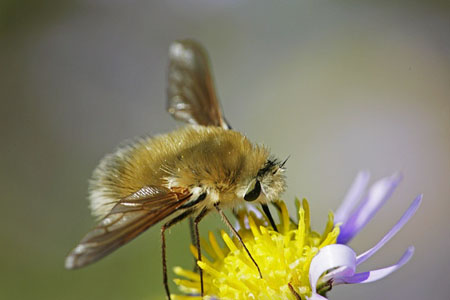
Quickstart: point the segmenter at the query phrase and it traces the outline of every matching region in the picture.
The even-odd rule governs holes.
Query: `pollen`
[[[333,214],[329,214],[325,229],[322,234],[311,230],[309,205],[305,198],[302,202],[296,200],[298,215],[295,222],[291,219],[285,204],[281,200],[275,203],[279,211],[279,217],[280,221],[277,225],[279,232],[273,230],[268,221],[263,215],[252,212],[240,212],[238,216],[240,236],[261,270],[262,279],[255,265],[237,239],[222,231],[219,239],[210,231],[207,240],[201,240],[202,252],[202,261],[198,261],[198,267],[203,270],[204,291],[205,299],[237,299],[241,300],[254,299],[290,299],[294,300],[303,299],[312,295],[309,280],[309,269],[311,261],[321,248],[331,244],[335,244],[339,233],[339,227],[334,225]],[[187,270],[177,266],[173,271],[180,277],[174,280],[184,295],[172,295],[173,300],[187,300],[200,299],[200,277],[198,273]],[[191,251],[196,258],[198,257],[196,248],[191,245]]]

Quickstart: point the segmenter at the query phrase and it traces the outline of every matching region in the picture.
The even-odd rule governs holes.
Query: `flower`
[[[309,277],[313,293],[308,299],[314,300],[327,299],[320,293],[319,286],[324,285],[330,285],[364,283],[372,282],[384,278],[407,263],[414,253],[414,246],[409,246],[396,264],[380,269],[360,273],[356,273],[356,267],[371,257],[393,237],[408,221],[416,212],[422,202],[422,195],[417,196],[400,219],[376,245],[365,252],[357,256],[353,250],[346,245],[373,217],[391,195],[401,180],[401,176],[397,174],[379,180],[365,193],[370,176],[368,172],[360,172],[354,182],[342,204],[336,213],[335,222],[340,224],[341,231],[337,240],[338,244],[330,245],[320,250],[311,263]]]
[[[297,222],[290,218],[285,204],[281,201],[274,204],[279,210],[280,221],[277,232],[272,229],[263,214],[256,210],[238,212],[239,232],[246,246],[259,266],[263,276],[261,279],[256,267],[238,242],[222,230],[221,237],[225,246],[221,247],[214,234],[209,232],[209,242],[202,240],[201,245],[211,259],[202,256],[202,261],[198,261],[198,266],[203,270],[205,299],[300,299],[323,300],[332,287],[339,284],[361,283],[370,282],[383,278],[401,267],[413,256],[414,247],[409,247],[397,263],[391,266],[366,272],[356,273],[356,267],[376,253],[385,243],[391,239],[414,214],[421,203],[422,195],[417,197],[397,223],[374,247],[359,255],[346,245],[369,221],[391,195],[401,179],[398,174],[379,180],[365,193],[369,179],[368,172],[360,172],[336,214],[329,212],[327,224],[322,234],[310,229],[310,215],[308,202],[304,199],[301,203],[296,199],[298,215]],[[173,295],[172,300],[200,299],[200,278],[198,273],[175,267],[174,272],[185,279],[176,278],[175,282],[187,296]],[[191,244],[191,252],[197,257],[196,249]]]

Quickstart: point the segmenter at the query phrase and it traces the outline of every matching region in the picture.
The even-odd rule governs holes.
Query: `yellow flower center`
[[[263,278],[259,276],[258,270],[238,241],[222,231],[221,236],[225,246],[221,247],[213,233],[209,231],[209,242],[202,240],[200,244],[210,259],[202,255],[202,261],[198,261],[198,265],[203,271],[205,299],[214,298],[225,300],[269,299],[292,300],[304,299],[311,294],[309,279],[309,269],[312,258],[317,254],[320,248],[335,243],[339,232],[339,226],[334,226],[333,213],[329,213],[327,224],[323,234],[311,230],[310,225],[309,203],[304,199],[300,207],[300,201],[296,200],[298,211],[298,224],[291,220],[284,202],[277,202],[275,206],[279,207],[280,223],[277,227],[279,232],[273,230],[266,219],[262,217],[258,217],[253,213],[244,212],[239,213],[240,228],[239,233],[248,249],[260,268]],[[173,271],[184,279],[174,279],[181,291],[194,296],[172,295],[173,300],[200,299],[200,274],[177,267]],[[196,258],[197,252],[195,247],[191,245],[191,250]],[[249,226],[244,226],[247,219]]]

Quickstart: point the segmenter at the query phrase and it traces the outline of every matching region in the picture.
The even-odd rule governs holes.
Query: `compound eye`
[[[259,196],[261,192],[261,185],[259,181],[257,180],[255,180],[253,184],[249,187],[248,192],[245,194],[244,199],[247,201],[252,201],[256,200]]]

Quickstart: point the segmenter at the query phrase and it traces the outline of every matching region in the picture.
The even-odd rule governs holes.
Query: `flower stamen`
[[[203,246],[212,260],[208,260],[203,256],[198,265],[204,272],[204,279],[205,295],[213,295],[220,299],[304,299],[311,294],[309,279],[308,275],[310,263],[321,247],[335,242],[339,231],[338,227],[332,226],[331,230],[324,230],[325,236],[309,229],[309,204],[305,199],[298,211],[299,218],[298,223],[294,223],[290,218],[286,205],[281,201],[276,203],[279,209],[280,222],[277,226],[280,232],[274,231],[263,214],[260,218],[254,213],[243,214],[238,212],[240,227],[239,233],[246,246],[259,266],[264,277],[260,278],[254,264],[236,238],[221,230],[220,236],[225,247],[221,247],[214,234],[209,232],[209,242],[205,240]],[[199,277],[188,271],[176,268],[175,273],[185,279],[175,281],[183,291],[187,290],[192,293],[199,293]],[[196,256],[196,248],[191,245],[191,252]]]
[[[396,264],[376,270],[356,273],[357,266],[369,258],[388,242],[408,221],[416,212],[422,200],[422,195],[417,196],[400,219],[377,244],[358,256],[346,243],[362,229],[392,193],[399,181],[399,176],[387,177],[377,182],[369,191],[367,196],[363,197],[368,180],[368,174],[362,173],[357,178],[336,217],[336,221],[333,213],[329,212],[324,232],[320,233],[311,229],[309,202],[305,199],[295,201],[298,214],[298,221],[292,221],[284,202],[280,201],[273,203],[277,207],[280,223],[275,225],[280,231],[274,230],[272,223],[264,213],[241,211],[237,213],[240,230],[237,233],[226,218],[227,224],[233,232],[233,237],[224,231],[220,231],[221,241],[210,231],[207,240],[201,240],[201,245],[210,259],[202,255],[202,261],[196,262],[203,272],[204,299],[239,300],[272,299],[277,300],[327,300],[326,295],[335,285],[371,282],[381,279],[397,270],[407,263],[414,253],[414,247],[410,246]],[[182,278],[174,280],[182,292],[193,296],[172,295],[172,300],[188,300],[201,299],[201,279],[199,274],[177,267],[173,271]],[[198,260],[197,248],[191,245],[190,250]]]

